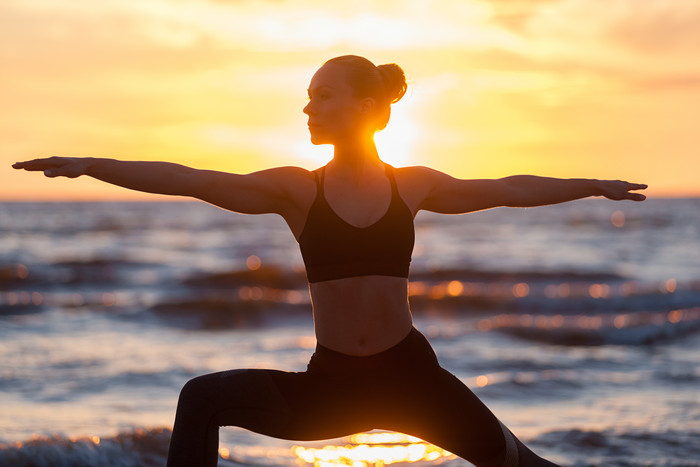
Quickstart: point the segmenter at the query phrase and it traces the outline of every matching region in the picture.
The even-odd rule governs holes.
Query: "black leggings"
[[[392,430],[412,435],[439,446],[480,467],[535,467],[556,465],[535,455],[507,430],[480,400],[458,379],[440,366],[432,349],[423,335],[414,328],[407,337],[394,347],[375,355],[364,357],[349,356],[318,345],[305,373],[258,369],[234,370],[201,376],[190,380],[183,388],[179,399],[170,447],[167,466],[216,466],[218,459],[218,430],[220,426],[236,426],[277,438],[304,441],[334,438],[374,429]]]

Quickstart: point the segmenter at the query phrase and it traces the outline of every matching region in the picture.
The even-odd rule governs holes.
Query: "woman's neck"
[[[334,145],[334,154],[333,159],[327,166],[339,175],[342,173],[344,178],[358,179],[363,177],[367,172],[377,170],[377,168],[383,167],[383,163],[379,157],[373,136],[362,140],[355,139],[348,143],[338,144]]]

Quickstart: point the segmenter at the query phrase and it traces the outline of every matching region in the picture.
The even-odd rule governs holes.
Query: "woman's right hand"
[[[612,200],[616,201],[629,199],[635,201],[643,201],[647,198],[645,195],[638,193],[629,193],[633,190],[642,190],[648,187],[646,184],[640,184],[617,180],[596,180],[595,182],[600,191],[600,195]]]
[[[53,157],[37,159],[15,163],[12,167],[16,169],[23,169],[29,171],[43,171],[45,176],[52,178],[62,176],[70,178],[75,178],[85,174],[93,158],[88,158],[59,157],[55,156]]]

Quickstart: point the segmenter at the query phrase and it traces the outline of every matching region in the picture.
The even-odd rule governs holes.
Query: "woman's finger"
[[[636,201],[643,201],[647,198],[645,195],[638,193],[630,193],[630,191],[635,190],[641,190],[645,189],[649,186],[645,184],[629,183],[628,181],[627,186],[627,198]]]
[[[69,158],[53,157],[48,158],[43,158],[26,161],[19,162],[15,163],[12,167],[16,169],[22,169],[30,171],[43,171],[50,168],[59,167],[71,162]]]
[[[30,161],[17,162],[11,166],[15,169],[34,170],[43,170],[38,168],[38,167],[42,165],[38,160],[32,160]]]
[[[628,190],[640,190],[648,188],[648,185],[646,184],[628,183]]]

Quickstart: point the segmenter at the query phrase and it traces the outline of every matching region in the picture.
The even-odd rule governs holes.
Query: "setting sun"
[[[399,167],[411,165],[415,165],[416,161],[415,146],[420,137],[420,128],[418,124],[412,120],[409,112],[411,108],[411,87],[403,100],[392,107],[392,113],[390,122],[387,128],[376,134],[375,139],[378,150],[384,160],[390,164]]]
[[[383,130],[376,133],[375,138],[378,150],[384,161],[396,167],[402,167],[416,164],[415,146],[420,137],[420,126],[413,120],[410,112],[413,105],[410,86],[407,94],[400,102],[392,106],[392,111],[389,125]],[[329,145],[313,145],[309,140],[307,131],[304,139],[298,139],[292,146],[292,154],[302,160],[304,164],[314,168],[325,164],[332,158],[333,148]]]

